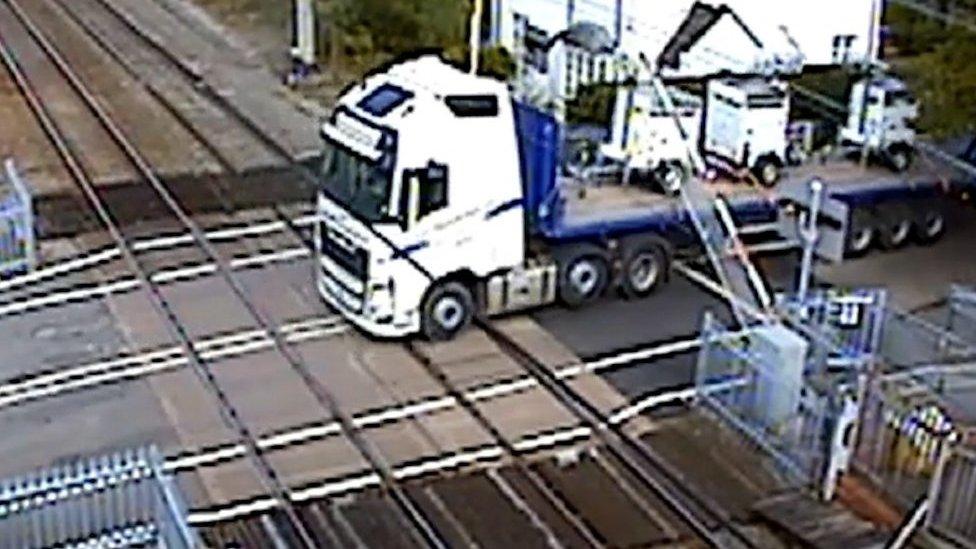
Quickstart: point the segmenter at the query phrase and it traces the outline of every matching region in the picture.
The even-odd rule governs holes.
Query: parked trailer
[[[504,83],[463,73],[433,57],[423,57],[374,74],[342,96],[331,120],[322,128],[327,147],[317,229],[320,294],[356,324],[374,335],[396,337],[421,332],[434,339],[452,338],[477,314],[496,315],[559,302],[571,307],[584,306],[612,290],[632,299],[647,297],[667,281],[674,252],[700,241],[686,202],[645,187],[588,176],[566,164],[565,128],[550,114],[512,100]],[[829,239],[845,244],[837,255],[865,252],[874,241],[891,248],[906,245],[913,233],[923,243],[939,237],[946,226],[939,205],[938,177],[917,167],[901,174],[838,160],[791,169],[778,189],[762,189],[726,180],[712,182],[739,224],[763,224],[784,236],[797,236],[789,218],[805,207],[802,190],[815,176],[825,181],[829,217],[823,220]],[[699,200],[691,208],[715,208],[710,200]]]

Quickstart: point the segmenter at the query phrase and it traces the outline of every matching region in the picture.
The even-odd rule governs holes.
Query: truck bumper
[[[398,338],[403,338],[419,332],[419,326],[416,322],[408,323],[394,323],[394,317],[391,315],[386,318],[382,314],[375,317],[368,317],[359,311],[351,309],[347,304],[333,295],[325,286],[325,282],[320,278],[317,284],[318,293],[327,304],[337,311],[347,320],[359,329],[374,337],[391,339]]]

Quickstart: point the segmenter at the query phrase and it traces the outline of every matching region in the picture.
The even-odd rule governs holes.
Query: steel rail
[[[98,195],[90,178],[74,149],[68,142],[59,126],[44,104],[4,37],[0,36],[0,57],[11,76],[74,179],[118,247],[130,269],[139,276],[155,312],[165,319],[170,336],[177,340],[205,386],[218,403],[221,417],[227,426],[236,431],[248,447],[248,453],[259,474],[259,480],[293,519],[299,531],[303,528],[297,514],[274,470],[263,457],[254,437],[217,381],[212,371],[206,368],[193,346],[189,335],[158,287],[153,284],[133,251],[128,240],[116,225],[111,215]],[[5,1],[9,11],[29,30],[15,4]],[[311,538],[307,538],[307,547],[315,548]]]
[[[190,216],[150,165],[68,63],[14,0],[5,0],[24,27],[62,74],[138,171],[180,223],[190,231],[200,248],[218,267],[219,273],[251,316],[270,336],[278,353],[285,359],[310,390],[316,399],[334,418],[338,419],[345,435],[383,479],[383,484],[408,522],[427,544],[436,547],[446,547],[439,534],[420,509],[393,477],[389,466],[368,441],[357,432],[348,416],[342,411],[333,395],[310,372],[302,360],[297,357],[271,321],[251,302],[246,290],[194,220]],[[314,541],[290,500],[287,490],[269,463],[260,459],[264,475],[274,482],[271,489],[302,542],[311,547],[316,546]],[[85,193],[105,224],[121,247],[125,246],[129,259],[135,259],[125,238],[90,182],[86,180]],[[188,337],[167,305],[163,310],[182,333],[181,340],[189,356],[196,356]],[[239,432],[245,434],[250,451],[260,458],[260,450],[245,424],[238,418]],[[146,274],[137,260],[129,266],[140,271],[143,278]],[[223,394],[215,378],[211,377],[212,385]],[[162,300],[162,294],[157,289],[153,292]]]

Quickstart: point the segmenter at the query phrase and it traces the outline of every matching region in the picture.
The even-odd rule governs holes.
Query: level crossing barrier
[[[34,216],[32,196],[26,183],[18,172],[12,159],[8,159],[4,163],[0,176],[0,278],[32,269],[36,263],[36,238],[34,226]]]

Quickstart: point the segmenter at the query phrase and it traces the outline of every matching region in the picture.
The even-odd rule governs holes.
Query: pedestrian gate
[[[151,448],[80,461],[64,467],[57,467],[22,477],[0,481],[0,549],[33,549],[71,547],[164,547],[170,549],[187,549],[202,547],[199,538],[187,524],[185,509],[171,477],[162,471],[162,458],[155,449]]]

